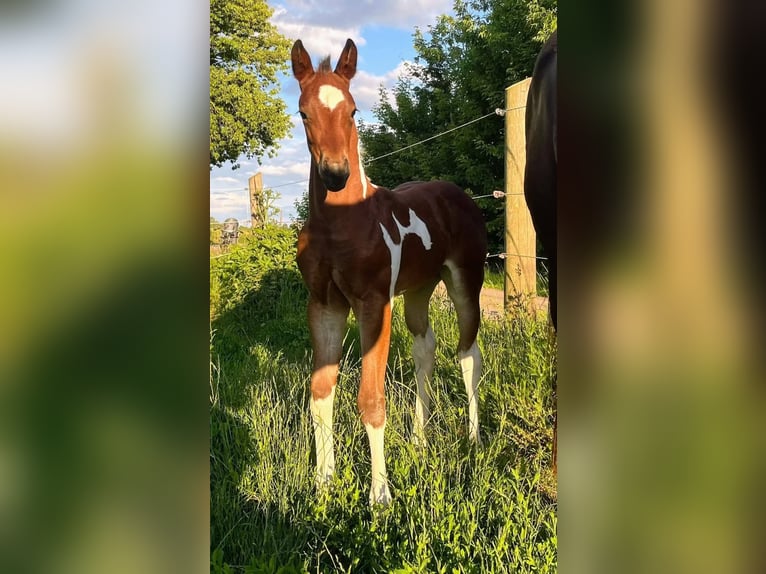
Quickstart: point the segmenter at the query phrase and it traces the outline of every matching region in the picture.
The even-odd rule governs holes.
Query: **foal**
[[[313,367],[311,379],[311,411],[315,434],[318,487],[328,482],[334,473],[333,422],[333,401],[348,312],[352,308],[361,332],[362,372],[357,405],[370,442],[372,474],[369,504],[391,502],[384,456],[384,430],[386,422],[384,383],[390,340],[392,299],[396,294],[404,294],[406,324],[413,336],[413,352],[418,390],[412,437],[422,444],[429,411],[427,384],[433,371],[435,340],[428,319],[429,298],[440,279],[444,281],[456,309],[460,334],[458,351],[469,403],[469,436],[475,442],[479,441],[477,387],[481,371],[481,356],[476,340],[480,319],[479,294],[482,285],[486,252],[486,230],[480,210],[460,188],[448,182],[410,182],[391,190],[373,185],[364,174],[354,118],[356,107],[348,86],[356,71],[357,48],[349,38],[333,72],[327,57],[315,72],[310,57],[298,39],[291,52],[292,71],[300,86],[299,108],[306,133],[311,159],[309,191],[309,216],[298,238],[298,265],[309,291],[308,319],[313,349]]]

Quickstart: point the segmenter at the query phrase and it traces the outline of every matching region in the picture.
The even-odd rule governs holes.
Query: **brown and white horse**
[[[479,296],[482,284],[487,246],[484,219],[473,201],[456,185],[441,181],[406,183],[392,190],[373,185],[363,171],[354,116],[357,108],[348,87],[356,72],[357,48],[349,38],[333,71],[327,58],[315,69],[301,41],[296,41],[291,52],[292,70],[300,86],[299,108],[311,157],[309,192],[309,216],[298,238],[298,264],[309,291],[308,317],[313,349],[310,407],[315,434],[318,487],[328,482],[334,473],[333,401],[348,313],[353,309],[361,334],[362,372],[357,405],[369,439],[372,473],[369,502],[386,504],[391,500],[384,456],[384,430],[386,422],[384,383],[390,341],[392,297],[404,293],[405,321],[413,336],[413,352],[418,390],[413,427],[413,440],[425,441],[424,429],[430,415],[427,385],[433,371],[435,342],[428,318],[428,302],[437,283],[443,279],[456,310],[459,328],[458,352],[469,403],[469,437],[479,442],[477,389],[483,360],[476,341],[480,318]]]

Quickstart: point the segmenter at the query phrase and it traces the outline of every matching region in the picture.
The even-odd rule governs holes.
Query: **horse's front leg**
[[[390,342],[391,320],[391,300],[381,299],[362,302],[354,306],[355,314],[360,325],[362,354],[362,375],[358,398],[358,406],[363,424],[367,432],[370,446],[372,479],[369,497],[370,504],[387,504],[392,500],[388,485],[384,451],[384,432],[386,420],[385,375]]]
[[[313,351],[313,368],[311,378],[311,400],[310,408],[314,430],[316,450],[316,486],[320,488],[332,478],[335,468],[333,433],[333,403],[340,359],[342,354],[342,345],[349,308],[348,304],[340,298],[330,304],[311,298],[308,307],[308,315]]]

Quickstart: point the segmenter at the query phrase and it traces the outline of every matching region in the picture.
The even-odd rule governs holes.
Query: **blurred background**
[[[208,362],[207,279],[206,267],[208,103],[207,2],[165,1],[38,0],[0,4],[0,250],[3,266],[0,283],[0,570],[6,572],[189,572],[207,569],[208,477],[207,430]]]
[[[758,54],[763,53],[765,14],[763,2],[676,1],[586,2],[564,4],[560,13],[559,252],[559,556],[562,572],[763,572],[761,550],[763,497],[758,486],[764,479],[763,238],[763,162],[759,157],[764,123],[762,83],[754,78]]]
[[[209,326],[207,305],[208,225],[208,5],[198,1],[34,0],[0,5],[0,253],[0,555],[5,572],[194,572],[208,569],[208,464]],[[764,441],[762,189],[763,86],[759,79],[765,15],[762,1],[613,2],[585,0],[561,6],[560,76],[559,329],[559,560],[563,572],[762,572]]]

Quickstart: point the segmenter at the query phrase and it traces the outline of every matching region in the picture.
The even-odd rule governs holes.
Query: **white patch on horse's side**
[[[371,468],[372,478],[369,499],[370,505],[379,504],[388,505],[391,500],[391,496],[388,485],[386,467],[384,453],[384,436],[385,422],[379,427],[374,427],[368,423],[364,425],[367,432],[370,446],[371,460]]]
[[[314,426],[317,465],[316,484],[321,485],[327,483],[332,478],[335,468],[333,436],[332,428],[333,420],[333,403],[335,392],[335,385],[327,397],[316,400],[312,398],[310,402],[313,426]]]
[[[402,226],[394,216],[394,219],[400,231],[402,243],[406,234],[414,234],[420,237],[424,247],[426,250],[430,250],[432,244],[430,234],[424,222],[416,215],[412,209],[409,209],[410,224],[406,227]]]
[[[318,94],[319,101],[326,107],[332,111],[337,105],[345,99],[341,90],[331,85],[327,84],[320,86]]]
[[[395,286],[398,278],[401,262],[402,245],[407,234],[416,234],[421,240],[425,249],[430,251],[432,244],[430,234],[425,223],[416,215],[412,209],[409,209],[410,224],[406,227],[401,224],[392,213],[392,217],[398,228],[400,233],[400,243],[396,244],[393,240],[383,224],[379,223],[383,233],[383,239],[391,254],[391,269],[390,298],[393,299],[395,292]]]
[[[384,241],[390,252],[391,262],[390,300],[393,301],[396,280],[398,279],[399,270],[401,261],[401,244],[396,244],[391,237],[384,225],[380,223]]]
[[[468,400],[469,412],[469,436],[472,441],[478,443],[479,441],[478,394],[478,385],[482,367],[482,356],[476,341],[475,340],[467,351],[459,353],[460,363]]]

